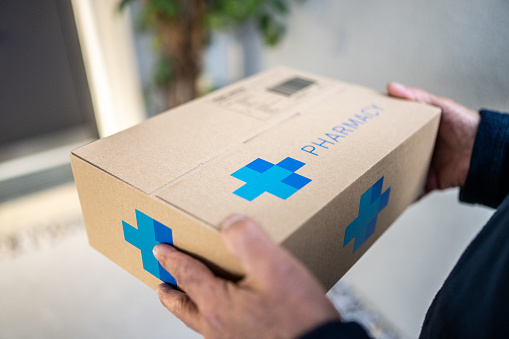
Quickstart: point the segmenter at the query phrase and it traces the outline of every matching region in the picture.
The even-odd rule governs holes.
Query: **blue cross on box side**
[[[351,223],[347,227],[345,231],[344,247],[354,238],[354,253],[375,231],[378,214],[388,205],[391,188],[390,187],[382,194],[383,181],[384,177],[382,177],[361,196],[359,210],[357,218]]]
[[[164,282],[177,286],[176,281],[159,263],[152,253],[153,247],[160,243],[173,244],[172,232],[171,228],[168,227],[138,210],[135,210],[137,224],[137,228],[134,227],[123,221],[122,221],[124,236],[125,240],[134,246],[140,249],[143,263],[143,268],[150,273]]]
[[[267,192],[282,199],[286,199],[308,184],[312,180],[294,172],[306,164],[289,157],[275,165],[265,160],[258,158],[230,175],[246,183],[233,193],[249,201],[253,200],[265,192]]]

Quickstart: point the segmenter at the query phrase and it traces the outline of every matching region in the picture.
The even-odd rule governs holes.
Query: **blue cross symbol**
[[[265,192],[272,194],[282,199],[286,199],[308,184],[312,180],[294,172],[306,164],[289,157],[275,165],[260,158],[257,159],[230,175],[247,183],[235,191],[233,193],[249,201],[253,200]]]
[[[391,188],[389,187],[383,194],[381,193],[383,184],[384,177],[382,177],[361,196],[359,210],[357,218],[346,227],[343,248],[354,238],[354,252],[374,233],[376,225],[378,214],[388,205],[390,192]]]
[[[172,230],[168,227],[138,210],[135,210],[138,229],[134,227],[123,221],[122,221],[124,236],[125,240],[134,246],[141,250],[143,268],[150,273],[164,282],[171,284],[176,285],[176,281],[159,263],[152,253],[153,247],[160,243],[173,244]]]

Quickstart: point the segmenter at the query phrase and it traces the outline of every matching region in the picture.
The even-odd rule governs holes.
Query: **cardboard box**
[[[228,253],[220,238],[219,227],[221,221],[232,213],[241,212],[259,221],[275,241],[283,245],[306,265],[328,289],[360,258],[373,243],[422,191],[433,148],[440,117],[440,109],[417,103],[395,99],[369,89],[286,68],[277,68],[244,80],[148,120],[134,127],[74,150],[71,159],[89,240],[92,246],[153,289],[163,280],[174,284],[173,278],[159,266],[151,252],[154,244],[167,242],[203,260],[219,274],[231,277],[242,276],[242,267]]]

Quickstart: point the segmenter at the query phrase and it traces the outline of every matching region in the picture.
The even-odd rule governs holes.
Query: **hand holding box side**
[[[330,301],[326,298],[324,290],[310,272],[291,255],[272,241],[259,225],[252,220],[238,215],[233,215],[224,221],[221,233],[225,244],[231,253],[240,260],[246,272],[245,278],[236,283],[217,277],[202,263],[168,245],[161,244],[154,247],[154,253],[159,261],[176,279],[179,286],[184,292],[176,290],[167,284],[161,284],[157,291],[161,301],[166,308],[191,328],[201,333],[207,338],[295,338],[325,323],[338,320],[339,315]]]
[[[387,85],[388,94],[392,96],[415,101],[435,106],[442,109],[442,115],[434,151],[426,183],[425,190],[426,194],[436,189],[440,190],[455,187],[463,187],[469,170],[471,157],[475,139],[480,121],[480,117],[479,113],[469,109],[447,98],[436,96],[418,88],[407,87],[397,83],[392,82]]]

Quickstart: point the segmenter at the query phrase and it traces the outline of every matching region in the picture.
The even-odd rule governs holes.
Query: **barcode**
[[[315,83],[314,81],[308,80],[301,78],[296,77],[286,81],[274,87],[267,89],[270,91],[278,93],[286,96],[290,96],[303,89]]]

